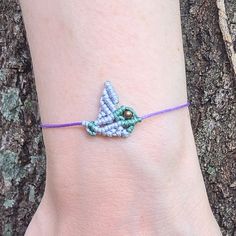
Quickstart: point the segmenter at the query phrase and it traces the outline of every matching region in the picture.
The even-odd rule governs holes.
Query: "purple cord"
[[[182,108],[187,107],[191,104],[188,102],[187,103],[174,107],[169,108],[155,112],[144,115],[140,117],[142,120],[158,115],[169,112],[181,109]],[[41,124],[40,127],[43,128],[58,128],[74,126],[80,126],[82,125],[82,121],[80,121],[78,122],[67,123],[61,124]]]
[[[155,112],[151,113],[141,116],[142,121],[144,119],[145,119],[158,115],[169,112],[181,109],[182,108],[187,107],[191,104],[188,102],[186,103],[175,107],[169,108]]]
[[[82,125],[82,121],[78,121],[80,122],[67,123],[61,124],[41,124],[40,127],[43,128],[60,128],[65,127],[76,126],[80,126]]]

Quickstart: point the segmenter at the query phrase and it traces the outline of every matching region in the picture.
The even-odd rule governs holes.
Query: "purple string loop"
[[[173,107],[168,108],[163,110],[161,110],[151,113],[144,115],[140,117],[142,120],[166,113],[174,111],[181,109],[185,107],[187,107],[191,104],[188,102],[184,104],[183,104]],[[40,127],[43,128],[59,128],[66,127],[77,126],[81,126],[83,122],[82,121],[78,121],[78,122],[67,123],[59,124],[41,124]]]

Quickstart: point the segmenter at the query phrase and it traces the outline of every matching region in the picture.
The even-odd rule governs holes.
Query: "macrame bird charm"
[[[117,136],[118,137],[127,137],[133,132],[135,124],[143,120],[137,116],[136,112],[131,108],[126,106],[119,106],[119,99],[110,81],[106,81],[104,85],[104,89],[100,101],[100,107],[98,116],[95,121],[82,121],[82,125],[85,126],[88,133],[93,136],[97,135],[97,134],[105,136],[113,137]]]
[[[191,104],[188,102],[172,107],[139,116],[136,113],[132,108],[125,106],[119,106],[119,100],[117,95],[114,89],[109,81],[106,81],[104,88],[103,93],[100,100],[100,107],[98,116],[95,121],[80,121],[65,123],[43,123],[39,126],[42,128],[58,128],[78,126],[84,126],[89,134],[92,136],[96,136],[97,134],[110,137],[127,137],[131,134],[134,129],[135,125],[139,122],[152,117],[170,112],[176,111],[183,108],[187,107]]]

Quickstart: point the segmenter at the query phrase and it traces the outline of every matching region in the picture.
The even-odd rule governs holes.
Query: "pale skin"
[[[190,121],[188,109],[181,110],[150,119],[138,124],[130,137],[125,139],[117,138],[91,137],[80,127],[53,129],[44,129],[43,133],[47,159],[46,186],[43,198],[26,232],[26,236],[76,235],[89,236],[111,235],[115,236],[146,235],[150,236],[163,235],[197,235],[215,236],[221,234],[210,207],[198,161]],[[100,0],[70,0],[66,1],[58,0],[20,0],[33,62],[37,91],[42,122],[51,123],[64,123],[74,121],[95,119],[98,113],[99,100],[105,80],[110,80],[118,92],[121,104],[133,107],[139,115],[181,104],[187,102],[186,83],[179,5],[178,0],[133,0],[129,1],[123,0],[110,1]]]

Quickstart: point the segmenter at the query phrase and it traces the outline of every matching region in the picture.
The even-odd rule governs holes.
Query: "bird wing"
[[[110,81],[106,81],[104,84],[104,88],[100,101],[100,108],[99,112],[98,119],[111,115],[117,108],[118,102],[119,104],[119,99],[117,94],[114,89]]]

